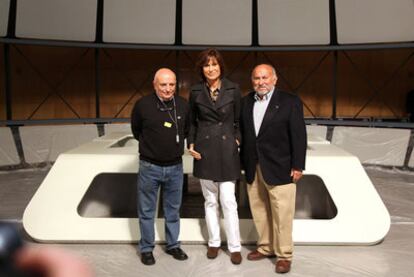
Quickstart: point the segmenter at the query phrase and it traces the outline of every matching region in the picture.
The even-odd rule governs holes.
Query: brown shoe
[[[215,259],[218,255],[218,250],[219,252],[220,247],[208,247],[207,256],[207,258],[211,259]]]
[[[231,255],[231,262],[236,265],[240,264],[242,260],[242,257],[240,252],[232,252]]]
[[[248,260],[255,261],[260,260],[266,258],[272,258],[276,256],[274,255],[265,255],[261,253],[260,253],[257,249],[253,251],[248,254],[247,257]]]
[[[287,260],[278,260],[276,263],[276,268],[275,268],[277,273],[286,273],[290,271],[291,267],[291,261]]]

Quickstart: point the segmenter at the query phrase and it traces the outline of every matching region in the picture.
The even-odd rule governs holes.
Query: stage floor
[[[292,270],[287,276],[411,276],[414,268],[414,173],[401,171],[375,168],[365,168],[385,204],[391,216],[391,226],[390,231],[382,243],[372,246],[296,246],[295,250]],[[62,247],[76,253],[89,261],[94,268],[97,276],[167,276],[274,276],[274,259],[270,259],[252,262],[245,259],[248,251],[254,249],[254,245],[243,245],[242,254],[244,259],[241,265],[236,266],[231,263],[227,252],[221,251],[217,259],[209,261],[206,257],[206,245],[183,244],[182,248],[188,253],[189,259],[183,262],[174,260],[171,256],[163,253],[163,245],[157,245],[153,254],[158,262],[153,266],[145,266],[141,264],[134,244],[62,244],[57,247]],[[0,221],[13,222],[20,226],[24,209],[50,168],[35,168],[33,169],[0,172]],[[27,238],[25,238],[29,244],[38,244]]]

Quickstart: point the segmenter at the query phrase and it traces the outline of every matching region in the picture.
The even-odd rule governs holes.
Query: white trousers
[[[224,228],[226,235],[229,252],[241,252],[239,222],[237,207],[237,203],[235,197],[235,181],[219,182],[214,182],[210,180],[200,179],[201,186],[205,201],[205,215],[209,236],[208,246],[213,247],[220,247],[221,243],[220,232],[220,221],[219,198],[224,217]]]

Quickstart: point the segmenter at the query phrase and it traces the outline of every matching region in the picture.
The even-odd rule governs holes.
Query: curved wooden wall
[[[95,118],[95,49],[79,48],[18,45],[10,45],[12,112],[12,120],[71,118]],[[408,91],[414,89],[414,66],[413,49],[387,50],[339,51],[337,69],[337,117],[351,117],[400,118],[405,116],[405,96]],[[194,61],[198,52],[186,51],[107,49],[99,49],[100,75],[100,117],[128,118],[134,102],[140,97],[152,91],[152,81],[154,70],[160,67],[169,67],[176,71],[178,75],[181,95],[187,98],[190,85],[198,80],[198,76],[194,73]],[[263,62],[275,64],[279,73],[279,86],[290,91],[296,91],[305,103],[305,113],[306,117],[329,118],[332,112],[332,101],[334,52],[223,52],[229,78],[239,83],[244,94],[251,90],[250,73],[255,64]],[[4,56],[0,55],[0,120],[6,120],[5,103],[5,87]],[[362,109],[362,108],[375,93],[379,89],[379,94]],[[5,45],[0,45],[0,53]],[[315,69],[314,74],[308,74]]]

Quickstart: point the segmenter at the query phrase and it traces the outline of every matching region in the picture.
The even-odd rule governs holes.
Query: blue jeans
[[[159,166],[140,159],[137,185],[138,201],[138,213],[141,238],[138,245],[141,253],[150,252],[154,249],[154,220],[157,202],[157,196],[160,185],[163,189],[163,206],[165,221],[165,234],[167,245],[167,250],[181,246],[178,240],[180,225],[180,216],[179,212],[182,198],[183,182],[183,168],[182,163],[171,166]]]

